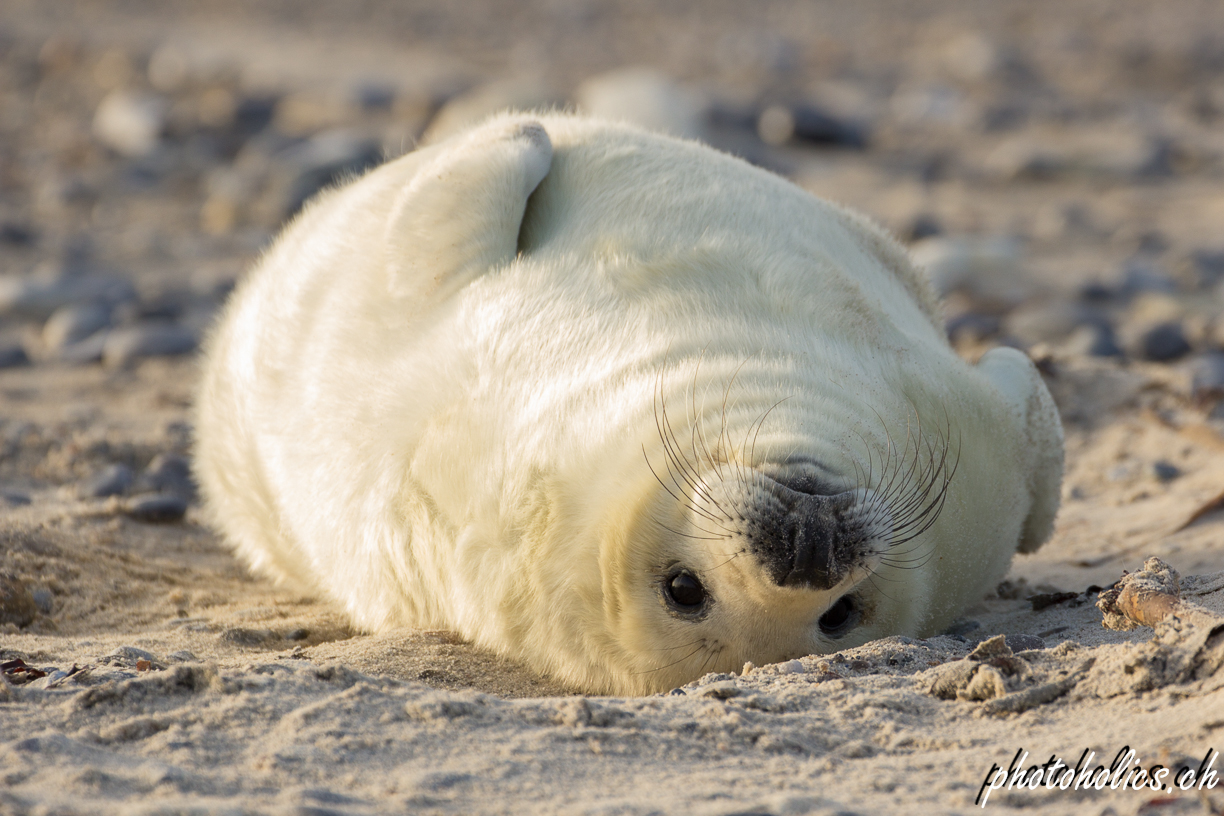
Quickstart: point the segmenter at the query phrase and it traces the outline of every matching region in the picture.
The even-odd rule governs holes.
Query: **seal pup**
[[[814,197],[783,179],[699,144],[578,117],[502,115],[442,143],[408,154],[319,197],[303,211],[238,287],[211,336],[197,406],[196,472],[211,516],[242,558],[258,571],[334,599],[365,630],[412,627],[448,629],[590,692],[641,694],[672,688],[705,674],[845,648],[884,636],[936,633],[1004,576],[1014,552],[1036,550],[1051,532],[1062,472],[1062,430],[1050,396],[1026,355],[996,348],[971,367],[949,348],[929,286],[898,245],[865,219]]]

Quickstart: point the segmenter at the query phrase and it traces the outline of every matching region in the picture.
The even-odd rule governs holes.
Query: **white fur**
[[[237,291],[211,341],[198,408],[197,473],[214,520],[254,569],[333,597],[361,628],[447,628],[589,690],[636,694],[665,689],[706,672],[841,648],[886,635],[936,632],[1004,575],[1016,546],[1032,551],[1048,536],[1057,504],[1062,458],[1061,428],[1048,394],[1027,357],[1009,350],[993,351],[974,369],[951,353],[927,286],[897,245],[863,219],[812,197],[784,180],[708,148],[597,121],[558,116],[504,116],[446,142],[403,157],[316,201],[292,224]],[[943,511],[929,531],[904,546],[911,570],[874,556],[833,592],[773,586],[732,537],[699,533],[710,524],[685,504],[752,499],[751,482],[726,477],[797,454],[819,461],[832,479],[868,498],[866,475],[929,459],[916,445],[958,456]],[[674,563],[700,573],[714,603],[701,621],[678,619],[661,600],[658,575]],[[839,640],[823,636],[816,621],[836,599],[855,586],[868,602],[864,623]],[[671,475],[658,423],[662,405],[697,487]],[[888,507],[872,523],[892,524]]]

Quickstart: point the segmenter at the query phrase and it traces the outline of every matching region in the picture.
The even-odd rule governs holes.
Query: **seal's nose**
[[[813,495],[769,478],[772,501],[758,505],[754,527],[757,534],[751,537],[752,550],[774,582],[780,586],[828,590],[839,584],[852,566],[856,555],[856,543],[859,538],[847,523],[846,514],[857,498],[854,490],[831,495]]]

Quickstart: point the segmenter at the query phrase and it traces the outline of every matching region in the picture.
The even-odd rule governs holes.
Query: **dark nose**
[[[845,513],[854,503],[854,492],[844,492],[831,495],[816,495],[791,488],[781,482],[769,479],[769,497],[752,509],[755,516],[749,525],[750,548],[775,583],[780,586],[806,587],[819,590],[828,590],[839,584],[852,566],[855,555],[855,537],[845,521]]]

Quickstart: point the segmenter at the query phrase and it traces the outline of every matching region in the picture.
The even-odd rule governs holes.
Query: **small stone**
[[[698,688],[698,696],[707,697],[711,697],[717,699],[727,699],[738,696],[742,692],[733,681],[720,681]]]
[[[136,293],[131,284],[124,280],[100,275],[84,275],[36,274],[31,276],[0,275],[0,314],[11,314],[45,320],[62,307],[73,304],[88,303],[116,304],[135,299]]]
[[[779,664],[779,671],[784,674],[802,674],[806,672],[804,665],[800,660],[795,659]]]
[[[174,495],[190,502],[196,496],[196,488],[192,478],[189,460],[183,456],[171,453],[163,453],[154,458],[142,476],[142,483],[153,491]]]
[[[2,489],[0,492],[0,500],[11,506],[25,506],[31,504],[31,499],[27,494],[17,491],[9,489]]]
[[[1001,322],[998,317],[972,312],[966,312],[949,319],[946,324],[946,329],[949,340],[955,343],[962,340],[981,341],[997,335],[1000,329]]]
[[[77,342],[63,347],[59,352],[57,356],[60,361],[76,365],[82,365],[99,362],[102,358],[104,348],[109,332],[105,329]]]
[[[14,345],[0,346],[0,369],[14,368],[29,365],[30,360],[23,346],[15,343]]]
[[[813,145],[864,149],[868,142],[866,130],[860,125],[841,118],[817,106],[806,103],[787,105],[776,104],[766,107],[759,115],[757,128],[758,134],[767,144],[780,145],[792,141]]]
[[[919,241],[911,248],[911,256],[914,263],[925,271],[932,284],[941,296],[956,291],[963,291],[982,304],[1010,309],[1031,298],[1035,288],[1022,269],[1019,244],[1015,241],[1006,237],[978,238],[936,236]]]
[[[164,99],[158,96],[118,90],[105,97],[96,112],[93,122],[93,134],[100,142],[123,156],[136,158],[148,155],[157,148],[166,125],[168,105]]]
[[[37,607],[42,614],[49,615],[53,612],[54,602],[52,593],[47,588],[40,588],[32,591],[31,595]]]
[[[240,646],[258,646],[273,640],[278,640],[279,636],[270,630],[264,629],[253,629],[242,627],[234,627],[223,631],[219,636],[222,642]]]
[[[22,629],[32,623],[38,615],[38,606],[30,591],[22,581],[12,574],[0,572],[0,624],[12,624]]]
[[[1191,347],[1179,322],[1170,321],[1158,324],[1144,332],[1140,339],[1140,353],[1143,358],[1155,362],[1167,362],[1181,358],[1191,351]]]
[[[187,328],[171,323],[149,322],[112,330],[108,333],[103,347],[102,360],[109,367],[123,367],[143,358],[181,355],[193,352],[197,345],[196,335]]]
[[[1073,331],[1061,345],[1063,351],[1070,354],[1104,357],[1115,357],[1120,356],[1124,353],[1117,342],[1116,337],[1111,326],[1106,323],[1099,323],[1080,326]]]
[[[618,69],[592,77],[583,82],[574,92],[574,100],[582,111],[595,117],[631,123],[648,130],[683,138],[700,138],[704,135],[701,120],[701,105],[697,98],[678,86],[668,77],[654,69],[642,67],[629,67]]]
[[[1005,333],[1029,345],[1043,342],[1048,343],[1056,343],[1068,337],[1078,328],[1088,323],[1092,317],[1083,306],[1062,300],[1026,304],[1013,311],[1002,323]]]
[[[171,662],[179,663],[188,662],[197,662],[198,660],[195,654],[188,650],[178,650],[167,655],[166,659]]]
[[[1191,364],[1192,380],[1192,396],[1198,400],[1218,399],[1224,396],[1224,352],[1212,352],[1196,358]]]
[[[153,664],[158,663],[155,655],[149,651],[132,646],[120,646],[110,653],[99,658],[99,662],[106,665],[113,665],[134,668],[139,662],[143,661]]]
[[[902,237],[909,243],[915,242],[942,234],[944,228],[935,216],[928,213],[920,213],[915,215],[908,225],[902,232]]]
[[[94,476],[79,484],[77,488],[77,495],[81,498],[103,498],[123,494],[130,488],[134,480],[134,475],[130,467],[121,463],[116,463],[108,466]]]
[[[284,189],[281,211],[284,217],[292,216],[312,197],[321,190],[346,177],[360,174],[380,163],[383,158],[381,146],[375,141],[354,132],[342,129],[325,131],[283,153],[279,158],[291,169],[292,179]]]
[[[0,244],[21,247],[32,245],[36,239],[36,233],[25,224],[9,221],[0,222]]]
[[[1010,634],[1005,637],[1005,644],[1014,652],[1045,649],[1045,643],[1043,639],[1037,636],[1025,634]]]
[[[125,511],[128,516],[138,521],[149,523],[173,523],[182,520],[187,510],[187,502],[177,496],[166,494],[151,494],[135,498],[127,504]]]
[[[67,346],[74,344],[96,333],[110,324],[111,308],[103,303],[81,303],[61,307],[54,312],[44,325],[42,334],[43,340],[47,347],[54,352],[59,352]]]
[[[1169,462],[1163,460],[1159,460],[1151,464],[1152,475],[1160,482],[1167,483],[1174,480],[1183,474],[1181,469]]]

